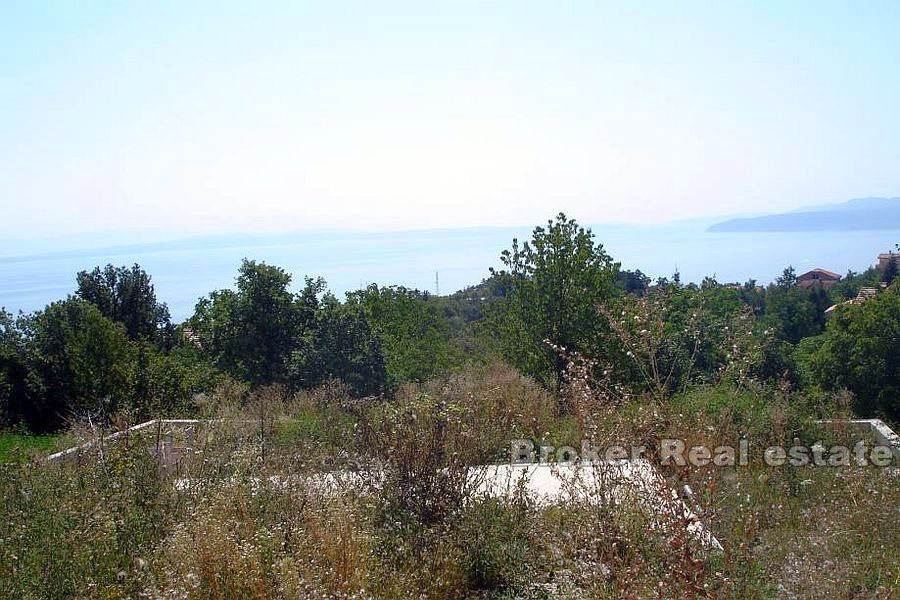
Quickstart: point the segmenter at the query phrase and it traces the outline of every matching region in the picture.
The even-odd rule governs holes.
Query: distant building
[[[829,287],[841,279],[841,276],[836,273],[824,269],[816,268],[802,274],[797,277],[797,285],[803,288],[808,288],[819,285],[825,287]]]
[[[868,287],[864,287],[859,290],[857,297],[850,302],[861,303],[868,299],[873,297],[877,294],[878,290],[875,288]]]
[[[182,330],[182,334],[184,339],[188,342],[194,345],[200,349],[201,345],[200,336],[192,328],[188,326],[184,326]]]
[[[878,257],[877,268],[881,270],[885,269],[890,261],[894,261],[900,268],[900,253],[895,253],[890,251],[888,252],[879,254]]]

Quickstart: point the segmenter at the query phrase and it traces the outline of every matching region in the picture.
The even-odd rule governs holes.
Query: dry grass
[[[218,417],[198,434],[198,453],[174,470],[161,470],[137,439],[63,466],[34,462],[0,467],[0,596],[7,598],[487,598],[804,597],[885,598],[897,593],[900,574],[897,478],[880,469],[771,468],[756,457],[744,468],[661,467],[670,485],[654,492],[661,498],[688,483],[693,491],[693,504],[725,549],[711,554],[685,532],[689,516],[675,509],[660,517],[635,505],[568,501],[552,507],[539,506],[523,492],[506,499],[473,497],[465,473],[469,466],[501,456],[512,436],[558,445],[586,436],[595,441],[655,446],[662,437],[681,437],[690,445],[749,439],[751,450],[794,440],[848,441],[849,432],[827,432],[810,424],[818,405],[784,389],[739,389],[728,384],[694,389],[668,400],[616,397],[574,374],[567,392],[574,417],[559,417],[557,399],[508,368],[497,367],[402,389],[394,400],[352,401],[338,383],[294,397],[275,387],[252,395],[244,389],[224,390],[209,399],[208,415]],[[360,477],[340,489],[326,488],[316,477],[335,468],[356,470]]]

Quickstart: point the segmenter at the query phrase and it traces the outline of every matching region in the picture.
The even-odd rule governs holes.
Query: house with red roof
[[[841,279],[841,276],[836,273],[820,268],[816,268],[802,274],[797,277],[797,285],[803,288],[809,288],[817,286],[829,287]]]

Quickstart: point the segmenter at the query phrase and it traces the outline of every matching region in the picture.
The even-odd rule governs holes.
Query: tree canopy
[[[347,294],[347,303],[359,308],[380,340],[385,353],[387,372],[391,386],[407,381],[424,381],[447,369],[453,360],[452,353],[448,340],[449,331],[448,322],[424,293],[399,286],[381,287],[370,285],[367,289]]]
[[[324,279],[306,276],[298,285],[285,269],[262,262],[243,259],[232,288],[216,290],[198,301],[193,315],[179,326],[172,325],[166,305],[158,301],[149,275],[140,267],[97,267],[77,273],[77,294],[32,314],[15,317],[0,309],[0,424],[44,432],[60,428],[70,417],[108,419],[117,412],[134,419],[196,411],[200,396],[222,382],[235,381],[248,390],[275,384],[302,391],[339,378],[356,397],[396,395],[405,383],[430,381],[460,371],[462,366],[504,360],[550,388],[563,385],[573,355],[588,359],[592,370],[631,395],[649,395],[661,401],[690,384],[718,382],[731,375],[803,388],[811,393],[847,388],[857,397],[857,414],[898,420],[900,285],[887,268],[851,273],[831,287],[801,287],[791,266],[769,285],[721,283],[711,276],[698,283],[682,283],[679,274],[654,280],[639,270],[623,271],[589,230],[561,213],[521,243],[516,239],[500,256],[501,266],[479,284],[440,298],[405,286],[372,286],[347,293],[342,301],[328,291]],[[880,290],[864,303],[848,303],[863,286]],[[828,322],[825,311],[831,304],[840,304]],[[895,279],[889,289],[881,291],[880,281]]]
[[[830,389],[847,388],[855,394],[858,414],[870,417],[878,414],[896,422],[900,420],[900,289],[896,283],[891,288],[860,304],[840,305],[830,320],[817,353],[813,359],[813,370],[817,380]]]
[[[96,306],[77,297],[54,303],[24,321],[23,327],[29,340],[26,357],[34,374],[39,376],[41,385],[31,392],[32,403],[24,415],[35,429],[44,430],[56,428],[70,417],[87,415],[102,419],[110,415],[129,401],[131,389],[131,347],[124,327],[106,318]]]
[[[324,281],[307,279],[305,290],[297,296],[289,290],[292,277],[281,268],[244,259],[236,280],[236,290],[219,290],[200,300],[190,321],[192,327],[200,337],[202,347],[215,358],[221,368],[235,377],[257,385],[287,382],[288,363],[301,338],[312,324],[318,301],[317,296],[324,288]]]
[[[619,266],[594,239],[593,233],[561,213],[545,227],[535,227],[531,240],[520,245],[514,238],[511,248],[503,251],[500,258],[505,268],[494,273],[508,292],[492,312],[493,330],[500,340],[502,352],[506,359],[526,373],[546,382],[560,383],[566,363],[547,343],[573,351],[603,356],[605,343],[610,339],[608,328],[597,312],[597,306],[617,294],[616,277]]]
[[[169,332],[170,316],[166,304],[157,301],[151,278],[137,263],[130,268],[108,265],[104,268],[96,267],[91,271],[81,271],[76,276],[77,287],[76,296],[96,306],[104,316],[111,320],[122,324],[129,338],[135,340],[143,338],[155,341],[162,341],[162,336]]]

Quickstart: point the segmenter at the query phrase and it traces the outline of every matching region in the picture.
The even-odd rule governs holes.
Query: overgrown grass
[[[352,401],[338,383],[292,397],[276,387],[253,394],[224,390],[215,397],[213,419],[197,436],[194,456],[172,469],[161,469],[146,450],[152,439],[107,446],[60,466],[36,460],[0,466],[0,596],[7,598],[460,598],[783,597],[886,598],[900,589],[900,521],[898,476],[879,468],[770,467],[762,462],[762,448],[794,441],[854,442],[854,433],[815,426],[818,404],[785,389],[723,385],[696,388],[667,401],[636,397],[616,404],[583,393],[574,414],[558,416],[559,399],[506,367],[496,367],[401,389],[393,400]],[[730,468],[658,466],[669,484],[658,495],[691,486],[688,502],[725,547],[722,553],[711,552],[686,533],[687,513],[659,517],[635,504],[584,503],[572,498],[555,506],[539,505],[522,487],[508,499],[476,496],[467,475],[470,465],[502,459],[512,436],[557,445],[588,437],[596,442],[653,446],[664,437],[684,439],[687,444],[721,445],[747,438],[751,449],[749,465]],[[329,485],[328,473],[348,475],[343,485]],[[828,414],[840,416],[843,403],[835,398]]]

